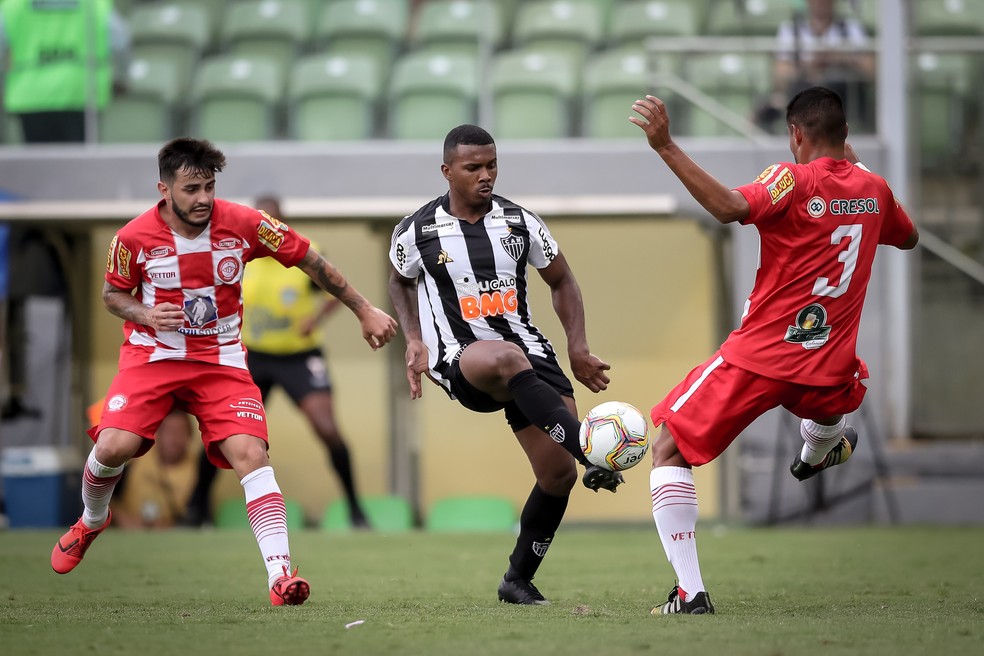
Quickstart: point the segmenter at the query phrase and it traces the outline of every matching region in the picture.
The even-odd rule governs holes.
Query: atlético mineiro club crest
[[[506,236],[499,239],[505,251],[513,260],[518,261],[520,257],[521,257],[525,247],[525,242],[524,237],[511,233]]]

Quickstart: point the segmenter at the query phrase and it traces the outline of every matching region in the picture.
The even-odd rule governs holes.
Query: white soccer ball
[[[590,463],[609,470],[618,471],[629,469],[642,461],[649,448],[649,428],[648,421],[640,411],[630,404],[617,401],[609,401],[596,406],[588,412],[581,424],[579,435],[579,440],[582,451]]]

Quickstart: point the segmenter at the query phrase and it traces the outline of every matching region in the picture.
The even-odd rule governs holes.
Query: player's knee
[[[526,355],[517,345],[507,342],[502,342],[502,347],[496,350],[494,357],[494,366],[501,379],[506,381],[510,380],[513,376],[522,371],[531,368],[530,363]]]
[[[125,463],[135,455],[142,445],[144,438],[129,432],[111,428],[107,428],[100,432],[97,442],[93,450],[95,459],[101,464],[108,467],[116,467]]]
[[[541,489],[548,494],[559,497],[568,496],[570,492],[576,484],[578,476],[576,468],[571,460],[570,466],[562,468],[558,467],[542,474],[537,481]]]
[[[676,466],[682,458],[675,441],[667,428],[663,426],[652,443],[651,451],[653,467],[666,466]]]

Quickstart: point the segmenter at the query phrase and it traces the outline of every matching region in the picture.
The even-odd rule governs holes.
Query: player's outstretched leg
[[[498,588],[498,597],[502,602],[526,605],[545,605],[550,603],[531,582],[535,574],[543,560],[566,511],[570,496],[556,496],[546,493],[537,483],[531,492],[521,514],[520,521],[520,532],[513,551],[509,559],[510,565]]]
[[[797,455],[791,464],[790,469],[793,476],[801,481],[807,480],[823,470],[846,462],[854,452],[857,447],[859,437],[856,430],[850,426],[846,426],[834,445],[822,458],[813,463],[804,461],[802,453]]]

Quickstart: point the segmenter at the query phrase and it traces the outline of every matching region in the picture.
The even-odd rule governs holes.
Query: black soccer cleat
[[[857,446],[859,437],[856,430],[852,426],[847,426],[841,439],[824,458],[818,465],[810,465],[802,461],[799,454],[796,455],[790,467],[790,471],[795,478],[801,481],[807,480],[823,470],[846,462],[852,455]]]
[[[679,593],[679,586],[675,585],[668,596],[668,601],[660,606],[655,607],[651,611],[651,615],[684,614],[712,614],[715,612],[708,593],[705,591],[698,592],[688,601],[682,600]]]
[[[582,480],[583,485],[589,489],[597,492],[600,489],[605,489],[615,494],[618,485],[624,483],[624,478],[620,472],[610,470],[594,465],[590,465],[586,469],[583,475]]]
[[[531,582],[524,579],[509,579],[503,578],[498,587],[498,597],[500,601],[507,603],[525,605],[549,605],[550,603]]]

